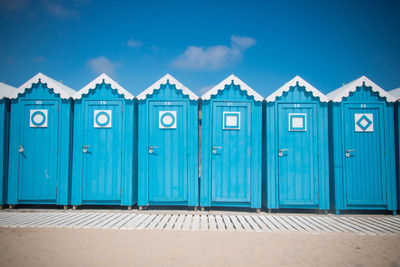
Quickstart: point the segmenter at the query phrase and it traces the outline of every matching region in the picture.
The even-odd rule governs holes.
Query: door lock
[[[149,153],[152,154],[154,153],[154,149],[159,147],[157,146],[150,146],[149,149]]]
[[[351,152],[355,152],[357,150],[346,150],[345,155],[347,158],[351,157]]]
[[[23,153],[24,151],[24,147],[21,145],[19,145],[18,151],[19,153]]]
[[[284,151],[288,151],[288,149],[279,149],[279,154],[278,152],[279,157],[281,157],[285,154],[283,154]]]
[[[90,147],[90,145],[87,145],[83,146],[83,151],[82,149],[83,153],[88,153],[88,147]]]

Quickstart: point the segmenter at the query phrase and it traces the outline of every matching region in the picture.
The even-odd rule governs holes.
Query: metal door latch
[[[279,152],[278,154],[281,158],[284,154],[283,153],[284,151],[288,151],[288,149],[279,149]]]
[[[217,149],[222,149],[222,147],[217,146],[213,146],[212,149],[212,153],[215,154],[217,153]]]
[[[152,154],[154,153],[154,149],[159,147],[157,146],[150,146],[149,149],[149,153]]]
[[[345,156],[348,158],[351,157],[351,152],[355,152],[357,150],[346,150]]]
[[[82,149],[83,153],[88,153],[88,147],[90,147],[90,145],[87,145],[83,146],[83,151]]]
[[[18,153],[23,153],[24,151],[24,147],[21,145],[19,145],[18,151],[20,152]]]

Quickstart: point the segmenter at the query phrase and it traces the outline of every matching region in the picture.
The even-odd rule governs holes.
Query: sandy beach
[[[337,266],[400,266],[400,236],[396,235],[376,236],[366,236],[343,234],[258,233],[250,232],[150,231],[96,230],[70,229],[0,228],[0,258],[1,266]]]

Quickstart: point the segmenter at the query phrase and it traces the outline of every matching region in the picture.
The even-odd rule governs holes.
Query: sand
[[[70,229],[0,228],[0,260],[1,266],[152,266],[337,266],[400,266],[400,236],[364,236],[340,234],[317,234],[234,232],[152,231],[95,230],[85,229]]]

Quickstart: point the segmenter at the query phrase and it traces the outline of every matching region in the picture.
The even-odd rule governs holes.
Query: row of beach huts
[[[0,83],[0,199],[0,205],[47,204],[77,207],[81,205],[114,205],[131,207],[136,204],[140,209],[149,205],[203,207],[246,207],[256,209],[309,209],[326,211],[385,210],[395,213],[398,209],[398,156],[399,126],[397,101],[400,97],[400,89],[387,92],[364,76],[346,84],[326,96],[298,75],[265,99],[233,74],[200,97],[168,74],[135,97],[104,73],[78,91],[39,73],[18,88]]]

